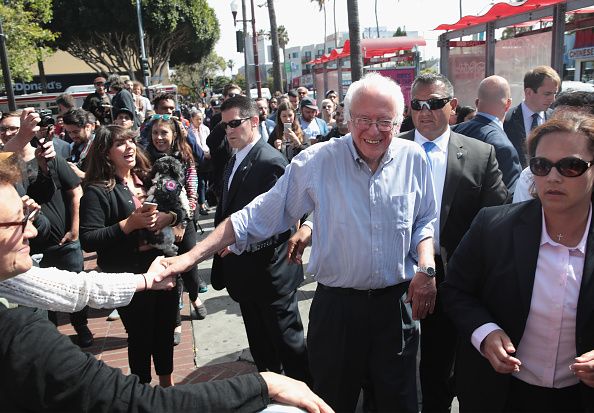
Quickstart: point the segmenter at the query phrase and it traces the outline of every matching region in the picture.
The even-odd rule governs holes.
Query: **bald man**
[[[507,136],[503,128],[503,120],[512,103],[510,87],[506,79],[499,76],[490,76],[482,80],[478,89],[478,96],[476,100],[477,116],[471,120],[452,127],[454,131],[490,144],[494,147],[498,164],[503,176],[503,180],[511,197],[521,172],[521,167],[517,151]]]

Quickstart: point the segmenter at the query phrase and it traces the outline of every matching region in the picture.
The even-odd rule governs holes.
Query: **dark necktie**
[[[435,142],[429,141],[422,144],[422,145],[426,153],[427,159],[431,168],[432,168],[432,162],[429,154],[436,146]]]
[[[233,169],[236,159],[236,155],[233,155],[231,159],[228,162],[225,168],[223,178],[223,185],[222,202],[223,207],[227,206],[226,205],[229,186],[229,182]]]
[[[533,113],[532,116],[532,121],[530,129],[531,131],[535,129],[535,128],[539,126],[538,119],[539,121],[539,114],[537,113]]]

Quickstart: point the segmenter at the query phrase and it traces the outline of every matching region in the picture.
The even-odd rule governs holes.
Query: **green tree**
[[[41,60],[52,53],[52,49],[46,45],[56,37],[51,31],[41,26],[50,21],[52,17],[51,0],[12,0],[0,3],[0,17],[3,22],[3,28],[6,40],[10,71],[13,78],[28,81],[32,78],[31,66],[37,61]]]
[[[175,74],[172,77],[172,81],[179,86],[181,85],[189,87],[193,91],[197,91],[201,92],[204,90],[203,83],[204,79],[213,79],[219,72],[224,71],[227,66],[225,59],[218,55],[213,51],[198,63],[188,64],[180,64],[174,67]]]
[[[283,25],[281,25],[277,27],[279,46],[283,52],[283,61],[288,64],[288,61],[286,53],[286,46],[288,45],[289,41],[289,37],[288,33],[286,29]],[[288,82],[286,70],[282,70],[285,74],[285,89],[283,90],[288,90]]]
[[[326,52],[326,48],[327,28],[327,19],[326,6],[327,0],[309,0],[312,2],[317,3],[319,7],[319,11],[323,11],[324,15],[324,39],[322,43],[323,45],[323,54],[327,53]]]
[[[273,74],[272,74],[274,82],[273,85],[273,91],[282,91],[282,75],[280,63],[279,44],[279,40],[275,9],[274,4],[274,0],[267,0],[267,5],[271,30],[270,31],[270,37],[272,44],[272,50]]]
[[[402,29],[399,25],[393,35],[393,37],[407,36],[407,34],[404,26]]]
[[[116,5],[112,0],[53,0],[53,15],[61,17],[53,20],[49,26],[52,30],[62,33],[57,40],[57,46],[84,61],[99,72],[127,72],[133,79],[136,72],[140,71],[139,44],[136,11],[136,0],[119,1]],[[160,73],[168,61],[174,65],[197,63],[209,54],[219,37],[219,26],[213,9],[208,6],[207,0],[143,0],[142,5],[142,15],[145,34],[145,45],[149,59],[149,67],[152,75]]]

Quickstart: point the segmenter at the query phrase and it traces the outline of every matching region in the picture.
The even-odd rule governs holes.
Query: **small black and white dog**
[[[151,171],[152,185],[147,193],[146,202],[155,202],[158,206],[157,209],[162,212],[174,212],[177,216],[177,222],[183,222],[190,214],[190,207],[186,192],[184,185],[185,179],[185,171],[183,166],[180,161],[171,156],[165,156],[160,158],[155,162]],[[173,256],[177,255],[178,247],[174,244],[175,238],[172,227],[166,227],[158,232],[150,232],[148,239],[149,244],[163,251],[166,256]]]

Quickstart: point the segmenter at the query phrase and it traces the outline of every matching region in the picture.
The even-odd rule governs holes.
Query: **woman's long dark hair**
[[[116,172],[115,167],[108,156],[110,150],[117,139],[136,139],[137,133],[131,130],[115,125],[108,126],[102,126],[97,129],[87,157],[89,161],[83,185],[85,187],[93,184],[106,187],[107,189],[112,190],[116,183]],[[151,168],[149,159],[141,148],[137,145],[136,150],[136,164],[132,171],[141,180],[145,181]]]
[[[192,150],[187,141],[187,131],[178,120],[171,118],[167,120],[163,119],[156,119],[149,124],[148,129],[148,135],[149,139],[147,147],[149,154],[153,157],[160,155],[153,143],[152,138],[152,130],[155,125],[162,124],[168,125],[172,131],[173,139],[171,151],[168,155],[171,155],[179,159],[185,166],[194,164],[194,159]]]
[[[292,125],[292,129],[295,133],[302,144],[303,144],[303,132],[300,126],[296,112],[293,108],[290,102],[283,102],[277,107],[276,121],[276,125],[271,135],[272,136],[272,140],[277,139],[283,139],[284,130],[284,126],[282,122],[280,117],[282,112],[289,110],[295,114]]]

